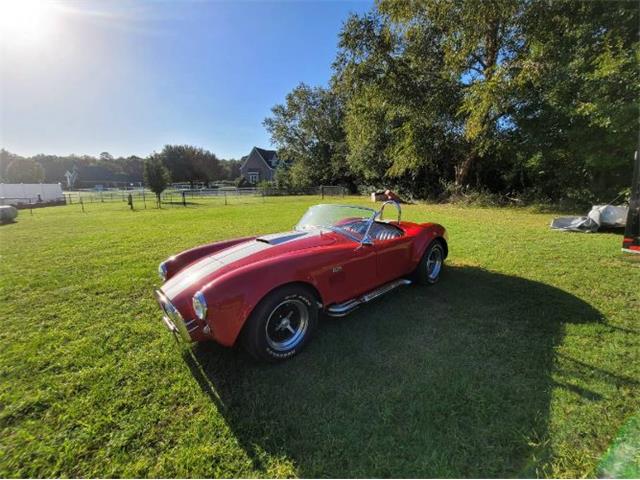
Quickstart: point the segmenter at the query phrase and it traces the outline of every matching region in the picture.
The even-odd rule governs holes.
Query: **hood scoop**
[[[256,241],[266,243],[272,245],[278,245],[294,240],[298,239],[304,236],[308,235],[308,232],[291,231],[282,233],[267,235],[256,238]]]

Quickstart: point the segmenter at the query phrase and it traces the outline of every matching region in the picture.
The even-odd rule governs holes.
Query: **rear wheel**
[[[311,291],[303,286],[292,285],[280,288],[267,295],[259,304],[252,313],[245,326],[243,334],[243,344],[246,350],[256,359],[272,362],[287,359],[298,353],[310,339],[317,324],[318,314],[318,308],[315,297]]]
[[[414,277],[418,284],[428,285],[435,284],[439,279],[443,266],[445,255],[444,248],[442,242],[438,240],[434,240],[426,250],[414,273]]]

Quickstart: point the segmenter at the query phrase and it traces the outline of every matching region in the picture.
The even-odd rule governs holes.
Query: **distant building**
[[[93,188],[97,190],[102,190],[106,188],[117,187],[139,186],[143,183],[141,173],[131,173],[119,172],[101,165],[81,165],[74,165],[72,169],[65,172],[64,177],[66,180],[66,187],[70,189],[81,188]]]
[[[242,164],[240,168],[241,176],[251,183],[256,184],[262,180],[271,181],[274,179],[275,171],[280,160],[279,159],[276,151],[253,147],[249,155],[242,158]]]

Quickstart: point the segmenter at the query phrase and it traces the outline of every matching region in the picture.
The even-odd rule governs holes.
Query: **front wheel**
[[[438,281],[443,268],[443,264],[445,256],[444,248],[440,240],[434,240],[426,250],[414,274],[414,278],[418,284],[429,285],[434,284]]]
[[[286,359],[295,355],[308,343],[317,324],[318,314],[318,308],[315,297],[308,289],[302,286],[294,285],[280,288],[270,293],[260,302],[247,321],[243,333],[243,346],[255,359],[273,362]]]

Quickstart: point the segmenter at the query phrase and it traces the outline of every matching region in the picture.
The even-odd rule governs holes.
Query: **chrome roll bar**
[[[401,207],[399,203],[397,201],[393,200],[388,200],[383,203],[378,213],[377,218],[382,219],[384,209],[386,205],[391,204],[395,206],[398,212],[398,217],[397,222],[400,223],[401,219]]]
[[[370,219],[366,230],[360,243],[360,246],[367,245],[372,245],[373,242],[369,236],[369,233],[373,224],[377,218],[382,219],[384,209],[387,204],[391,204],[395,206],[398,211],[398,217],[397,222],[400,223],[401,219],[401,206],[397,201],[393,200],[388,200],[383,203],[379,211],[375,212]]]

